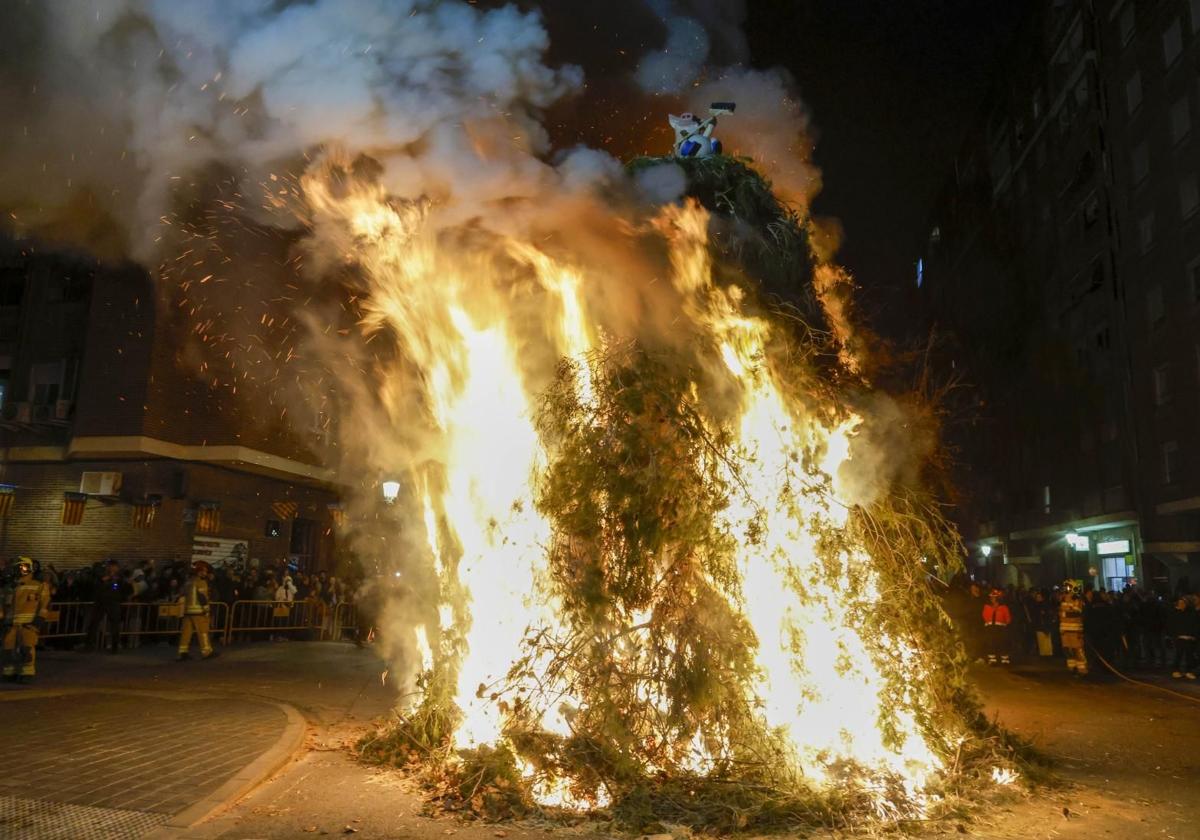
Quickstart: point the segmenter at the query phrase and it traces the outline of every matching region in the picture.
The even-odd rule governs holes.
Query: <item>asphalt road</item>
[[[454,836],[460,840],[548,838],[594,834],[587,824],[564,828],[544,824],[486,825],[423,817],[421,800],[396,772],[358,765],[348,748],[373,720],[387,714],[395,694],[382,678],[384,666],[371,652],[335,643],[266,643],[228,650],[219,661],[175,665],[158,649],[112,656],[49,652],[39,663],[40,689],[103,692],[107,688],[188,692],[215,691],[248,702],[282,701],[300,710],[309,725],[305,747],[292,762],[224,812],[191,829],[157,830],[155,838],[287,838],[329,835],[422,840]],[[979,669],[975,675],[988,712],[1055,759],[1064,787],[1019,796],[966,820],[928,826],[925,833],[1011,840],[1018,838],[1200,838],[1200,687],[1153,678],[1156,685],[1184,693],[1186,698],[1123,682],[1080,682],[1058,668]]]

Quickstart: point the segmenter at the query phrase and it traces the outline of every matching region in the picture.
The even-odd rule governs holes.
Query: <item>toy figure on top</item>
[[[674,155],[678,157],[687,158],[699,158],[722,153],[722,146],[720,141],[712,136],[719,115],[734,113],[736,102],[713,102],[710,107],[710,116],[702,120],[690,112],[678,116],[669,114],[669,121],[675,133]]]

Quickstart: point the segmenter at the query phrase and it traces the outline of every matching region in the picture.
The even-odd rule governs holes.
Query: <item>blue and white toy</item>
[[[722,143],[712,136],[717,122],[717,115],[732,114],[737,106],[734,102],[714,102],[710,107],[710,116],[702,120],[690,112],[678,116],[669,114],[669,121],[675,133],[674,153],[678,158],[698,158],[722,154]]]

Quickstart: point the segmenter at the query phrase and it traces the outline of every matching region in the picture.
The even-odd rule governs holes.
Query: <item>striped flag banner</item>
[[[346,522],[346,510],[340,502],[338,503],[329,503],[327,506],[333,525],[337,528],[341,528],[345,526]]]
[[[195,534],[215,535],[220,529],[220,503],[212,501],[203,501],[198,503],[195,526]]]
[[[0,484],[0,517],[4,517],[8,516],[12,509],[16,494],[16,486],[10,485]]]
[[[272,503],[271,508],[276,517],[282,520],[290,520],[295,518],[299,510],[299,503],[285,500]]]
[[[151,528],[156,518],[157,511],[161,504],[161,499],[155,496],[133,501],[131,520],[134,528]]]
[[[61,525],[73,526],[81,524],[88,499],[88,494],[76,492],[65,492],[61,515]]]

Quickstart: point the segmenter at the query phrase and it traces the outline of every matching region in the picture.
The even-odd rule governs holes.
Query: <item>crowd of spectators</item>
[[[62,615],[69,615],[73,630],[81,631],[86,645],[95,649],[106,639],[114,652],[120,643],[130,647],[140,643],[139,635],[158,624],[158,609],[138,609],[131,604],[165,605],[179,603],[190,571],[190,562],[175,559],[156,563],[151,561],[123,562],[108,559],[82,568],[60,571],[52,564],[41,565],[38,576],[51,587],[52,603]],[[323,570],[310,574],[282,560],[252,566],[242,563],[217,564],[210,585],[211,600],[231,606],[238,601],[270,602],[275,605],[307,603],[306,614],[318,628],[327,625],[337,605],[352,598],[353,589]],[[288,624],[268,607],[269,622]],[[289,638],[282,631],[271,638]]]
[[[1119,593],[1084,587],[1081,593],[1084,633],[1088,653],[1120,670],[1135,668],[1168,670],[1177,678],[1194,679],[1200,663],[1196,648],[1200,627],[1200,594],[1181,592],[1171,597],[1130,585]],[[1018,662],[1040,656],[1063,656],[1059,627],[1062,599],[1073,596],[1063,587],[1031,588],[1009,585],[1000,589],[1002,602],[1008,606],[1011,622],[1007,629],[1007,647],[1012,658]],[[983,618],[992,588],[959,576],[945,594],[945,607],[960,631],[971,658],[983,659],[990,648]]]

